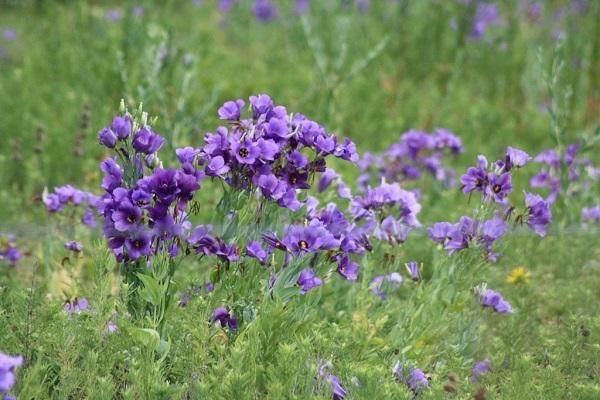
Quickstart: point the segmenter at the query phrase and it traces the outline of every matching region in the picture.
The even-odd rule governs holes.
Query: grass
[[[585,140],[591,146],[584,151],[597,163],[600,92],[600,4],[591,1],[584,16],[571,11],[569,1],[544,2],[542,15],[536,20],[528,19],[518,1],[498,2],[504,24],[490,27],[481,42],[467,38],[475,8],[457,2],[401,1],[394,5],[374,0],[367,15],[333,2],[313,2],[311,14],[301,18],[291,15],[291,1],[281,5],[281,19],[265,25],[255,20],[246,1],[224,17],[210,0],[200,7],[189,1],[147,2],[141,18],[128,13],[135,3],[0,1],[0,29],[15,27],[17,40],[0,42],[0,207],[0,230],[14,233],[26,255],[15,269],[0,263],[0,351],[25,356],[13,391],[20,399],[261,398],[330,398],[330,384],[318,377],[318,359],[327,359],[352,398],[412,398],[412,393],[392,377],[395,360],[411,362],[429,374],[431,387],[421,398],[472,398],[482,387],[488,399],[595,399],[600,397],[600,319],[598,315],[600,272],[597,231],[581,229],[579,218],[580,207],[597,205],[598,181],[585,196],[571,196],[555,205],[552,232],[543,239],[518,231],[501,243],[502,256],[496,264],[482,264],[475,251],[451,258],[426,239],[423,231],[417,232],[402,246],[382,246],[361,261],[361,276],[356,284],[343,281],[320,266],[325,285],[303,296],[271,297],[266,290],[271,273],[257,264],[228,270],[212,293],[193,294],[186,307],[170,306],[167,333],[159,343],[141,330],[151,323],[127,318],[126,296],[114,258],[107,253],[100,230],[88,231],[69,216],[49,217],[39,199],[44,188],[67,183],[97,192],[102,177],[96,165],[108,154],[97,143],[97,131],[110,121],[123,97],[132,110],[142,101],[146,110],[159,118],[154,128],[168,139],[161,156],[166,164],[175,162],[173,149],[186,145],[201,146],[204,133],[218,127],[216,109],[225,101],[263,92],[357,143],[359,152],[384,150],[409,129],[449,128],[464,140],[466,151],[452,162],[459,174],[482,153],[495,160],[509,144],[535,154],[554,145],[557,134],[564,144]],[[441,220],[455,221],[475,206],[455,190],[443,190],[425,179],[420,219],[426,226]],[[408,281],[384,303],[368,290],[373,276],[401,270],[410,259],[423,263],[424,282]],[[184,259],[174,276],[176,299],[215,277],[214,260],[189,258]],[[500,316],[478,306],[472,287],[482,283],[501,292],[515,307],[515,314]],[[223,189],[207,183],[195,198],[200,207],[196,222],[218,222],[224,217],[217,206]],[[238,334],[208,324],[213,308],[229,304],[242,321]],[[65,298],[88,297],[92,311],[69,316],[62,310]],[[490,358],[494,369],[475,384],[468,380],[474,361]],[[529,283],[514,285],[505,279],[519,265],[531,272]],[[62,243],[73,238],[85,244],[83,255],[68,254]],[[107,21],[105,11],[116,6],[126,11],[121,22]],[[347,183],[353,183],[359,171],[338,165]],[[517,192],[527,187],[528,171],[515,182]],[[109,319],[118,323],[117,333],[106,333]],[[552,16],[562,8],[564,17],[557,23]],[[552,34],[558,30],[565,32],[560,42]],[[448,380],[449,372],[459,376],[455,384]]]

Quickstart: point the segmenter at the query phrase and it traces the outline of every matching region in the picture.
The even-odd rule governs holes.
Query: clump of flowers
[[[484,307],[492,308],[495,312],[502,314],[508,313],[512,313],[513,311],[512,307],[508,301],[506,301],[500,293],[491,289],[483,287],[479,287],[475,288],[480,304]]]
[[[14,268],[23,255],[21,251],[16,244],[16,238],[13,234],[0,233],[0,261],[4,261]]]
[[[218,111],[220,119],[228,122],[229,127],[220,126],[215,133],[208,133],[205,137],[205,144],[201,151],[202,158],[206,160],[205,172],[207,176],[219,178],[235,189],[252,192],[258,190],[266,199],[276,202],[282,207],[297,211],[303,204],[298,198],[298,191],[310,188],[314,175],[326,171],[326,158],[332,156],[353,162],[358,161],[355,144],[347,138],[341,143],[335,135],[328,134],[322,126],[300,114],[288,113],[286,107],[275,105],[268,95],[250,96],[250,116],[243,118],[244,100],[227,101]]]
[[[359,186],[365,191],[370,182],[384,180],[390,182],[401,182],[414,181],[420,178],[425,174],[430,174],[437,180],[448,186],[453,186],[456,171],[443,165],[445,160],[449,155],[456,155],[463,152],[463,145],[461,140],[453,133],[446,129],[440,128],[431,133],[414,130],[409,131],[401,135],[399,142],[393,144],[380,155],[374,155],[366,152],[358,164],[362,172],[359,178]]]
[[[76,297],[71,300],[67,300],[64,305],[64,309],[67,314],[75,314],[83,312],[88,310],[89,306],[89,301],[85,298],[78,298]]]
[[[516,207],[509,202],[509,195],[513,192],[512,179],[512,172],[525,166],[531,158],[525,151],[508,147],[504,158],[490,165],[484,156],[479,155],[476,166],[469,168],[461,178],[462,190],[465,194],[481,193],[484,209],[488,212],[493,211],[493,217],[488,219],[473,218],[466,216],[461,217],[458,223],[441,222],[433,224],[428,230],[430,239],[440,244],[451,254],[458,252],[471,247],[483,247],[485,258],[489,261],[495,262],[498,256],[494,250],[493,246],[508,230],[507,222],[516,212]],[[547,228],[553,219],[549,203],[538,195],[525,192],[525,209],[514,218],[517,223],[526,223],[537,235],[544,236]]]
[[[64,185],[55,188],[50,194],[46,189],[42,195],[42,200],[47,210],[51,213],[59,213],[68,206],[72,206],[85,208],[81,215],[81,222],[85,225],[92,227],[96,227],[95,211],[100,205],[100,198],[92,193],[78,189],[70,185]]]
[[[9,392],[16,382],[15,369],[23,364],[23,356],[11,356],[0,352],[0,393],[4,399],[15,399],[7,393]]]
[[[415,396],[417,396],[429,388],[429,381],[428,379],[422,370],[416,367],[411,368],[398,361],[394,366],[392,370],[395,377],[399,382],[403,383],[412,391]]]

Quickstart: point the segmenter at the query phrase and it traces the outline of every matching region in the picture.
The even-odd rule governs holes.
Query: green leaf
[[[141,291],[142,298],[143,298],[148,302],[156,306],[161,305],[163,298],[163,293],[162,289],[160,285],[156,279],[150,276],[139,273],[137,275],[145,287]]]

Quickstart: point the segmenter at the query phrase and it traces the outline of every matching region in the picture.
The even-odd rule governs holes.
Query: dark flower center
[[[497,194],[499,194],[500,193],[502,189],[501,185],[497,184],[496,183],[493,187],[493,192]]]
[[[308,248],[308,244],[305,240],[300,240],[298,243],[298,247],[299,245],[300,249],[304,250]]]
[[[292,184],[296,184],[298,179],[297,176],[293,175],[290,177],[290,181]]]
[[[240,156],[244,158],[249,156],[249,152],[247,148],[241,148],[238,153]]]
[[[130,223],[134,223],[135,221],[135,217],[133,215],[129,215],[127,218],[127,221]]]
[[[143,241],[139,239],[135,240],[134,240],[133,244],[135,248],[139,248],[138,249],[143,247]]]

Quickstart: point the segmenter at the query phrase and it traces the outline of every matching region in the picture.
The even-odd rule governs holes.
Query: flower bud
[[[105,128],[99,132],[99,138],[100,144],[101,144],[109,148],[114,148],[116,144],[117,140],[117,136],[115,134],[110,128],[107,127]]]

